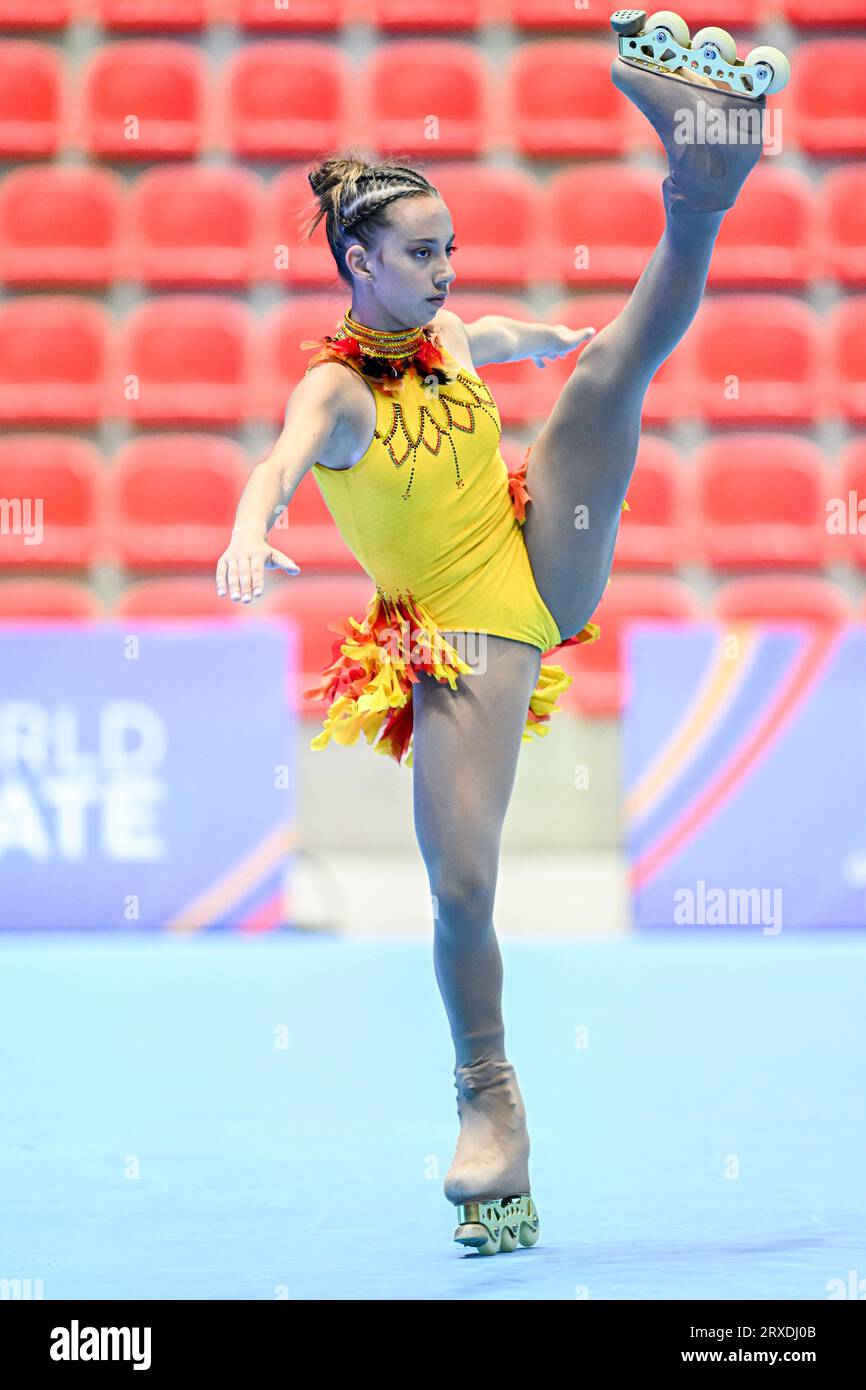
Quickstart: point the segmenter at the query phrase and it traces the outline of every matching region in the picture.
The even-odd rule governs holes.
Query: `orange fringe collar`
[[[434,376],[441,386],[456,380],[456,372],[446,365],[443,346],[438,330],[426,325],[423,330],[423,338],[419,346],[407,356],[399,358],[378,357],[367,352],[359,339],[342,328],[334,335],[324,335],[321,339],[304,341],[301,345],[302,350],[318,349],[307,363],[306,372],[321,361],[342,360],[376,382],[386,396],[398,395],[404,388],[405,379],[412,368],[422,380]]]

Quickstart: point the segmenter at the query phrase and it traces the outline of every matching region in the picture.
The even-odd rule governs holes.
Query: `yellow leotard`
[[[339,744],[355,743],[361,731],[379,751],[411,764],[411,686],[422,668],[455,686],[458,677],[470,670],[440,633],[479,632],[529,643],[544,653],[564,643],[556,624],[537,589],[521,528],[525,502],[531,500],[523,482],[527,463],[510,475],[500,450],[501,420],[488,386],[440,346],[441,356],[454,380],[444,385],[410,367],[395,395],[364,376],[376,400],[376,432],[367,450],[350,470],[334,470],[315,462],[312,472],[345,543],[377,587],[363,620],[332,625],[347,638],[334,646],[335,661],[308,698],[330,701],[324,728],[311,745],[319,750],[333,737]],[[560,666],[543,666],[529,708],[524,740],[532,733],[545,734],[557,695],[572,682]],[[381,643],[383,630],[394,631],[402,622],[415,641],[400,651]],[[594,641],[599,628],[589,623],[574,641]]]
[[[423,601],[445,631],[478,631],[531,643],[546,652],[563,640],[536,587],[526,547],[509,493],[507,468],[499,448],[501,429],[498,411],[487,385],[448,355],[459,374],[453,383],[428,389],[413,368],[407,374],[400,397],[392,400],[370,383],[376,398],[376,431],[368,450],[351,470],[336,471],[315,463],[313,472],[326,504],[351,551],[374,580],[388,595],[411,591]]]

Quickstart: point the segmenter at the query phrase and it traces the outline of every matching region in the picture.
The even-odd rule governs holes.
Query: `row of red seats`
[[[608,0],[586,0],[578,7],[573,0],[0,0],[0,27],[57,29],[76,19],[92,19],[109,28],[121,30],[177,29],[197,31],[209,23],[233,22],[255,30],[332,30],[361,18],[387,30],[469,30],[487,23],[510,22],[523,29],[608,30],[611,8]],[[715,24],[751,27],[781,15],[800,28],[863,26],[866,18],[861,0],[738,0],[714,0],[709,8],[705,0],[677,0],[677,10],[693,28],[709,19]]]
[[[192,157],[203,149],[230,150],[242,158],[267,160],[320,155],[320,151],[358,143],[423,159],[477,156],[504,145],[531,157],[621,156],[632,146],[662,148],[650,125],[610,80],[614,45],[599,40],[564,39],[516,44],[504,60],[493,60],[482,47],[455,39],[399,39],[379,45],[357,65],[338,44],[313,40],[264,40],[236,48],[217,72],[209,54],[190,42],[145,39],[116,42],[94,49],[73,76],[60,50],[28,39],[0,43],[0,157],[49,156],[63,147],[118,161]],[[866,38],[812,40],[798,45],[791,83],[780,96],[769,98],[765,140],[821,157],[866,153]]]
[[[339,639],[327,624],[350,613],[360,620],[372,591],[371,581],[364,576],[318,578],[269,576],[263,597],[250,605],[217,596],[212,579],[157,579],[141,581],[123,590],[108,613],[92,589],[74,581],[39,579],[0,581],[0,624],[10,621],[102,619],[180,621],[197,618],[242,621],[291,618],[300,627],[300,672],[294,690],[297,709],[320,718],[323,706],[303,700],[301,693],[319,680]],[[792,621],[831,625],[866,619],[866,597],[857,611],[842,589],[822,578],[802,576],[768,576],[732,581],[717,590],[706,613],[692,588],[670,577],[625,575],[610,584],[595,616],[603,630],[600,642],[565,649],[553,658],[575,677],[563,700],[563,707],[594,716],[616,715],[621,709],[625,693],[623,674],[623,635],[629,621],[643,619],[678,621],[710,618],[733,624],[754,621]]]
[[[866,436],[849,442],[831,469],[816,444],[796,436],[752,433],[709,439],[687,463],[669,442],[644,434],[629,494],[630,509],[622,518],[615,556],[617,568],[671,569],[695,561],[718,569],[808,567],[850,562],[866,568]],[[93,444],[64,435],[11,435],[0,441],[0,476],[12,522],[0,534],[0,565],[83,567],[106,560],[139,569],[210,570],[224,548],[251,463],[237,442],[209,435],[179,434],[136,438],[120,448],[109,466]],[[304,477],[288,508],[288,524],[273,528],[272,542],[303,567],[358,572],[358,566],[338,532],[313,477]],[[509,469],[519,465],[526,447],[506,439],[502,451]],[[42,499],[41,525],[36,532],[35,499]]]
[[[303,288],[334,284],[337,274],[321,223],[310,241],[298,235],[299,219],[314,203],[304,167],[295,166],[267,181],[247,168],[195,164],[157,167],[140,174],[128,185],[117,172],[91,167],[30,166],[9,171],[0,184],[0,278],[11,285],[101,287],[123,278],[158,287],[239,286],[266,280]],[[523,171],[482,164],[437,166],[434,181],[450,212],[459,244],[452,261],[461,286],[527,285],[550,281],[576,286],[634,285],[664,229],[659,174],[610,161],[559,171],[544,182]],[[766,159],[754,172],[724,222],[712,257],[710,287],[803,288],[820,278],[832,277],[845,285],[866,285],[866,166],[836,168],[818,182]]]
[[[237,425],[246,420],[282,420],[288,395],[303,374],[311,352],[300,345],[334,331],[346,306],[343,293],[296,298],[259,315],[243,302],[210,295],[181,294],[145,299],[116,324],[107,309],[95,301],[60,295],[23,295],[0,304],[0,422],[97,424],[103,420],[123,419],[144,424]],[[649,425],[696,417],[713,426],[778,425],[806,427],[833,415],[857,424],[866,421],[866,295],[849,296],[824,316],[795,298],[773,293],[707,297],[688,335],[658,371],[648,391],[643,419]],[[506,427],[529,425],[546,418],[576,361],[574,353],[539,368],[530,360],[481,367]],[[545,314],[548,321],[601,329],[623,308],[627,294],[588,294],[554,304]],[[527,320],[529,316],[522,300],[490,294],[454,294],[451,306],[467,324],[489,313]]]

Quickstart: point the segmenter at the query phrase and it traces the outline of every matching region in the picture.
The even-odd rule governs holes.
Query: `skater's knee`
[[[569,383],[584,393],[591,393],[605,400],[613,401],[622,389],[623,381],[628,371],[627,356],[620,344],[613,324],[609,324],[598,333],[582,350],[574,365]]]
[[[597,333],[582,349],[573,366],[572,377],[580,376],[601,385],[608,384],[615,370],[615,356],[610,343],[610,324]]]
[[[472,855],[460,853],[453,856],[430,875],[431,892],[438,920],[444,927],[468,922],[485,923],[492,914],[495,896],[496,880],[495,867]]]

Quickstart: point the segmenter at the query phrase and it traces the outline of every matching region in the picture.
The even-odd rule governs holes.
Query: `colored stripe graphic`
[[[681,721],[625,800],[624,811],[627,822],[636,822],[649,813],[687,771],[725,716],[739,693],[751,668],[758,641],[754,626],[727,629],[719,634],[711,662],[690,706],[686,710]],[[735,636],[741,645],[736,661],[725,655],[725,644],[730,636]]]
[[[265,900],[261,905],[253,909],[237,922],[236,926],[239,930],[249,933],[255,933],[273,930],[283,925],[287,912],[286,895],[281,886]]]
[[[198,895],[184,908],[164,924],[168,930],[191,932],[207,926],[218,920],[239,903],[267,877],[297,842],[297,833],[293,825],[285,824],[276,827],[271,831],[222,877]]]
[[[752,732],[728,762],[672,827],[633,864],[630,875],[630,888],[637,890],[649,883],[666,863],[677,855],[696,835],[703,825],[725,805],[741,782],[763,762],[825,669],[841,640],[840,632],[829,631],[819,634],[805,643],[798,660],[766,711],[753,727]]]

